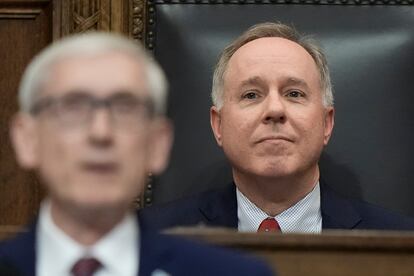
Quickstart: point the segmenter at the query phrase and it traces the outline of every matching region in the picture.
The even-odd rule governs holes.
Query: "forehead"
[[[311,55],[300,45],[292,41],[283,38],[273,37],[266,37],[254,40],[244,45],[237,50],[230,59],[226,74],[225,79],[229,79],[235,77],[240,80],[244,77],[251,77],[256,74],[259,76],[266,74],[274,77],[283,76],[292,78],[303,79],[312,82],[319,79],[319,73],[316,65]]]
[[[133,93],[140,94],[148,93],[148,82],[143,62],[131,55],[115,52],[110,52],[90,56],[92,55],[81,55],[68,57],[60,60],[51,66],[49,75],[45,81],[41,94],[46,94],[52,96],[59,96],[74,90],[80,90],[88,92],[97,96],[105,96],[117,91],[129,91]]]

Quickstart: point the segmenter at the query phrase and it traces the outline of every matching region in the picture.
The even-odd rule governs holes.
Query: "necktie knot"
[[[101,263],[97,260],[94,258],[82,258],[76,262],[72,269],[72,272],[73,276],[91,276],[101,267]]]
[[[280,232],[280,227],[277,221],[273,218],[267,218],[263,220],[258,229],[258,232]]]

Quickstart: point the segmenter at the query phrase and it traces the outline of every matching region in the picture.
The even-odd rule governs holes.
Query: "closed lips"
[[[285,136],[268,136],[258,139],[256,143],[259,143],[267,141],[273,141],[273,140],[275,141],[282,140],[284,141],[293,142],[293,139],[291,139]]]
[[[114,162],[83,162],[82,167],[87,170],[99,172],[112,172],[117,170],[118,169],[118,165]]]

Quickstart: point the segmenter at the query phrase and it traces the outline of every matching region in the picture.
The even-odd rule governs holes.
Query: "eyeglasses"
[[[54,120],[64,127],[69,128],[77,128],[89,125],[93,116],[95,110],[101,107],[107,109],[110,113],[113,124],[118,128],[135,130],[140,124],[141,120],[152,117],[154,113],[153,105],[151,100],[147,98],[140,98],[129,92],[120,92],[106,98],[99,99],[90,95],[85,92],[71,92],[62,97],[57,98],[47,97],[41,99],[35,103],[30,111],[30,113],[36,116],[47,111],[54,116],[50,118]]]

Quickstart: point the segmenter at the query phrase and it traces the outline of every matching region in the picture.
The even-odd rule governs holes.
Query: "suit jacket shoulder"
[[[238,253],[201,244],[176,237],[159,234],[144,223],[140,221],[140,256],[139,275],[143,276],[180,275],[247,275],[267,276],[274,275],[270,269],[261,261],[253,258],[249,258]],[[0,243],[0,275],[15,276],[34,276],[36,271],[35,267],[36,259],[35,249],[36,239],[36,226],[35,224],[30,227],[28,231],[20,234],[14,238]]]
[[[325,183],[321,182],[321,205],[323,229],[360,229],[383,230],[414,230],[414,219],[403,215],[369,203],[360,200],[344,197],[336,193]]]
[[[141,216],[144,221],[158,229],[164,229],[177,226],[187,226],[201,224],[213,226],[237,228],[238,224],[237,211],[237,202],[235,189],[235,185],[232,184],[223,189],[210,191],[186,198],[177,200],[165,205],[144,208],[141,212]],[[321,194],[321,202],[322,224],[322,229],[364,229],[387,230],[414,230],[414,220],[408,217],[362,201],[341,196],[331,189],[326,183],[320,180]]]
[[[205,192],[185,198],[176,200],[172,202],[162,205],[146,207],[140,211],[140,220],[157,229],[164,229],[179,226],[193,226],[197,225],[216,226],[233,228],[237,228],[238,223],[237,216],[237,207],[236,190],[234,184],[230,184],[224,188]]]
[[[15,275],[28,276],[35,275],[35,241],[36,225],[34,224],[28,228],[28,231],[19,234],[15,237],[11,239],[0,242],[0,275],[4,275],[15,276]]]

